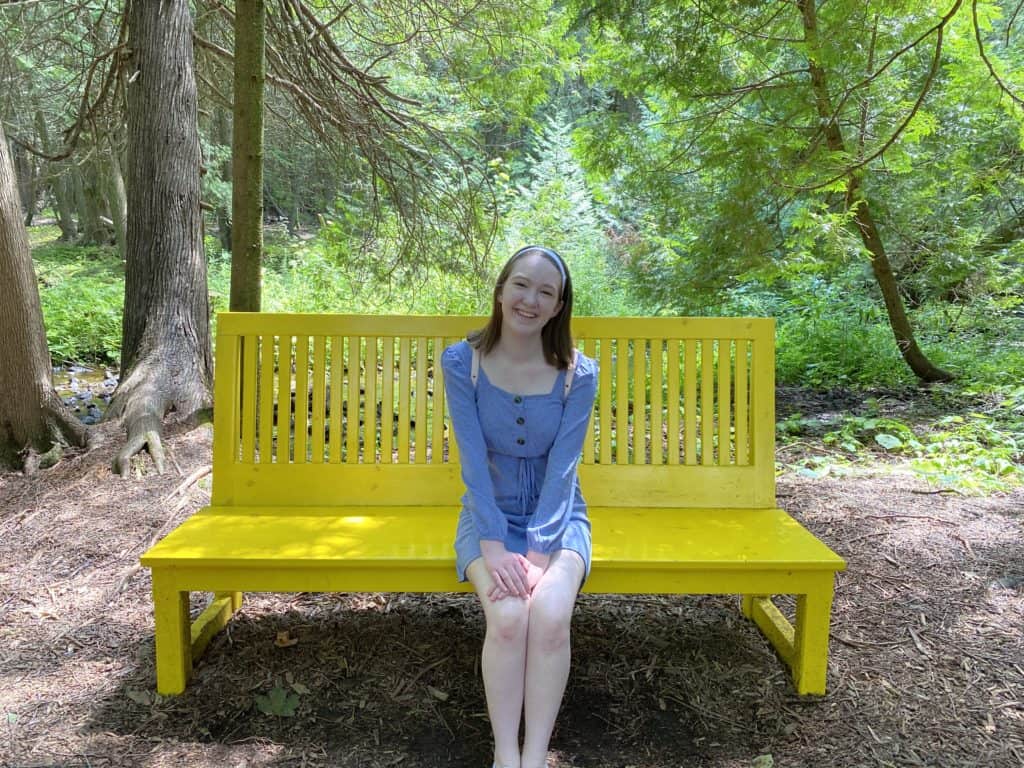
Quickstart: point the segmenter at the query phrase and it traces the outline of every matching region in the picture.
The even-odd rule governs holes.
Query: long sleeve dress
[[[447,348],[442,356],[446,396],[459,450],[462,478],[466,486],[455,539],[456,563],[459,580],[466,581],[466,567],[481,554],[480,539],[504,541],[507,550],[525,555],[530,550],[546,555],[563,548],[579,553],[589,574],[591,558],[591,532],[585,503],[576,476],[584,438],[596,394],[597,362],[579,353],[568,397],[563,394],[566,371],[560,371],[551,391],[543,395],[515,395],[492,384],[481,366],[475,388],[471,379],[472,349],[464,340]]]

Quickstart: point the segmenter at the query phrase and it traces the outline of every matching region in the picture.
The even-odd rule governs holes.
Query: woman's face
[[[540,253],[531,253],[521,257],[514,262],[508,277],[499,294],[499,300],[502,312],[502,331],[526,335],[534,333],[539,334],[548,321],[560,311],[562,304],[560,297],[562,289],[561,271],[547,258]]]

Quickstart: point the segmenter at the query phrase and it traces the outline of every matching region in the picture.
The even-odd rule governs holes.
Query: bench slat
[[[667,464],[677,466],[680,462],[680,410],[682,403],[680,392],[679,339],[669,339],[666,344],[666,363],[667,371],[666,394],[667,416]]]
[[[684,344],[683,372],[685,393],[683,398],[684,420],[684,463],[688,466],[695,466],[697,462],[697,415],[698,411],[697,392],[697,339],[687,338]]]
[[[748,442],[748,409],[747,404],[749,396],[748,363],[748,343],[744,341],[738,341],[736,350],[735,398],[735,438],[736,464],[742,466],[750,465],[750,450]]]

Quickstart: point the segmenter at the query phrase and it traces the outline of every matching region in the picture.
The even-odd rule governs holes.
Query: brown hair
[[[478,349],[485,355],[492,351],[500,340],[503,317],[500,302],[501,292],[510,275],[515,262],[526,255],[539,254],[553,263],[564,276],[561,299],[562,305],[558,313],[549,320],[542,329],[543,352],[547,362],[559,369],[568,369],[573,353],[573,342],[570,329],[573,300],[572,282],[567,265],[555,251],[539,246],[527,246],[514,253],[500,272],[493,291],[491,315],[487,325],[466,335],[471,346]]]

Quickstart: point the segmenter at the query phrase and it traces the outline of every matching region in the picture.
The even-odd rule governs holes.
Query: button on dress
[[[476,388],[471,380],[472,348],[464,340],[445,349],[442,358],[446,396],[458,446],[462,478],[466,486],[455,538],[456,564],[459,580],[466,581],[465,568],[481,555],[480,539],[503,540],[507,549],[524,555],[530,550],[546,555],[563,548],[579,553],[589,574],[591,555],[591,532],[585,503],[578,484],[577,469],[596,392],[597,362],[577,352],[577,365],[567,398],[564,394],[565,371],[560,371],[550,394],[514,395],[492,384],[480,366]]]

